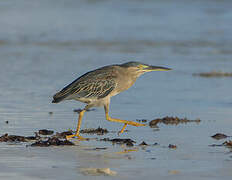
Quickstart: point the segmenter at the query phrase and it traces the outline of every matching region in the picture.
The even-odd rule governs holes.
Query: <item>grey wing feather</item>
[[[64,88],[53,96],[53,103],[57,103],[65,99],[72,99],[72,97],[83,98],[102,98],[106,97],[109,93],[113,91],[116,86],[115,79],[113,75],[108,72],[107,72],[99,70],[97,71],[92,71],[85,74],[80,77]]]
[[[83,83],[80,83],[80,86],[78,86],[72,90],[74,91],[71,93],[73,94],[80,98],[103,98],[107,96],[115,87],[115,82],[111,80],[99,80],[95,81],[94,80],[90,81],[87,81]]]

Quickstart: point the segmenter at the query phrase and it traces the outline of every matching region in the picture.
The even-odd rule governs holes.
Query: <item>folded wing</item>
[[[95,70],[85,74],[77,79],[57,93],[53,96],[53,103],[57,103],[63,100],[68,99],[89,98],[95,98],[99,99],[105,97],[113,91],[116,85],[115,80],[113,73],[106,73],[103,69],[103,71],[99,70]]]

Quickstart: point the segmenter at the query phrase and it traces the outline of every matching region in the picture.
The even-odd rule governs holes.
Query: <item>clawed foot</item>
[[[145,124],[143,124],[131,121],[128,121],[128,122],[124,124],[123,129],[122,127],[121,131],[118,132],[118,136],[119,135],[124,132],[125,129],[128,124],[134,126],[138,127],[141,126],[145,126]]]
[[[126,124],[138,127],[141,126],[145,126],[145,124],[137,123],[139,122],[129,121],[130,122]]]

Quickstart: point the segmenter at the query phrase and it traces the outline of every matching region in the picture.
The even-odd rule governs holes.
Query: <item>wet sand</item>
[[[174,69],[169,72],[158,72],[148,73],[140,77],[132,88],[112,98],[111,102],[110,113],[112,117],[128,120],[147,120],[146,127],[127,127],[126,132],[119,136],[117,132],[122,128],[121,124],[109,122],[105,120],[103,108],[97,108],[85,114],[81,129],[103,128],[109,132],[102,135],[83,133],[84,137],[90,138],[89,142],[73,140],[74,146],[64,146],[30,147],[31,142],[0,142],[0,179],[6,180],[31,179],[126,179],[139,180],[143,178],[150,179],[230,180],[232,175],[231,169],[232,163],[231,148],[222,144],[231,140],[232,111],[231,82],[231,77],[218,78],[214,77],[207,78],[192,75],[208,72],[222,72],[231,73],[232,59],[231,16],[231,4],[230,0],[218,1],[214,0],[198,1],[172,0],[162,1],[77,1],[71,0],[66,2],[51,0],[38,2],[34,0],[30,1],[18,0],[20,1],[0,1],[0,64],[0,97],[0,135],[35,136],[34,132],[44,129],[52,130],[56,133],[76,129],[78,108],[83,108],[84,104],[72,101],[68,101],[58,104],[51,104],[53,94],[84,73],[101,66],[135,60],[150,64],[166,66]],[[167,116],[193,120],[201,119],[199,123],[186,123],[172,124],[158,123],[156,127],[151,128],[148,123],[155,119],[161,119]],[[133,140],[132,146],[99,140],[105,138],[110,140],[119,138]],[[230,137],[216,139],[211,137],[218,132]]]

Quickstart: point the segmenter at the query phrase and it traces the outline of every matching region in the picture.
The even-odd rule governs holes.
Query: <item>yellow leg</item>
[[[123,129],[122,127],[121,131],[118,132],[118,134],[123,133],[127,125],[128,124],[124,124]]]
[[[70,139],[71,138],[76,137],[80,140],[85,140],[88,138],[83,138],[83,137],[79,135],[80,128],[82,120],[82,118],[84,114],[84,113],[86,110],[85,109],[83,110],[79,113],[78,123],[77,127],[76,132],[75,134],[66,136],[66,139]]]
[[[109,121],[115,122],[124,123],[124,125],[121,131],[122,133],[124,131],[127,125],[130,125],[138,127],[141,126],[145,126],[145,124],[143,124],[132,121],[123,120],[109,117],[109,114],[108,116],[107,114],[106,119]]]
[[[124,125],[120,132],[118,133],[123,133],[127,125],[130,125],[138,127],[141,126],[145,126],[145,124],[143,124],[131,121],[124,120],[113,118],[112,119],[109,115],[109,105],[106,105],[105,107],[104,105],[106,118],[108,121],[123,123],[124,123]]]

